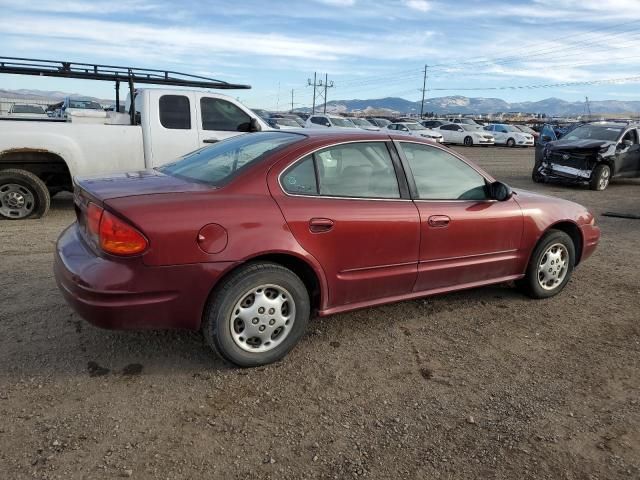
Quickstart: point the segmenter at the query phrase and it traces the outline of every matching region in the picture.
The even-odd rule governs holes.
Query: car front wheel
[[[589,184],[591,190],[601,191],[606,189],[609,183],[611,174],[611,170],[609,166],[604,164],[599,164],[594,170],[591,177]]]
[[[473,141],[472,137],[468,136],[467,135],[464,139],[464,145],[468,147],[473,146]]]
[[[575,263],[575,247],[571,238],[564,232],[557,230],[550,230],[538,243],[531,256],[526,272],[525,277],[517,282],[519,288],[530,297],[538,299],[551,297],[561,292],[570,279]]]
[[[207,307],[203,321],[203,331],[206,341],[221,357],[240,367],[253,367],[267,364],[280,360],[296,345],[304,333],[310,316],[310,304],[309,295],[304,284],[294,272],[278,264],[265,262],[247,265],[231,273],[227,279],[213,292]]]
[[[506,143],[506,146],[509,147],[515,147],[516,142],[515,141],[513,138],[509,138]]]

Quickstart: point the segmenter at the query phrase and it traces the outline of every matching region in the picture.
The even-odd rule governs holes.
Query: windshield
[[[466,131],[477,131],[481,129],[479,125],[475,124],[474,125],[464,124],[459,124],[459,126],[463,128]]]
[[[94,101],[90,100],[69,99],[69,108],[84,109],[90,109],[103,110],[100,104]]]
[[[571,131],[561,139],[574,140],[587,139],[611,141],[616,141],[622,132],[622,127],[616,127],[597,125],[585,125],[578,127]]]
[[[46,114],[43,108],[37,105],[21,105],[17,104],[12,107],[12,113],[35,114]]]
[[[472,119],[462,119],[461,121],[463,124],[472,125],[479,125]]]
[[[236,136],[190,153],[174,162],[157,169],[163,173],[216,186],[223,185],[243,168],[260,160],[269,154],[286,145],[302,140],[307,137],[298,134],[278,132],[263,132]]]
[[[415,123],[406,123],[405,126],[410,130],[424,130],[425,128],[425,127],[419,124]]]
[[[330,117],[330,120],[333,125],[339,127],[356,128],[355,126],[350,120],[339,117]]]
[[[501,125],[509,132],[523,133],[519,130],[519,129],[512,125]]]
[[[523,132],[525,133],[532,134],[536,133],[532,128],[525,126],[518,126],[517,128]]]
[[[286,118],[281,118],[276,120],[276,123],[279,125],[293,127],[300,127],[299,123],[294,120]]]
[[[373,125],[368,121],[364,119],[356,118],[352,118],[354,119],[349,119],[351,122],[358,126],[365,127],[372,127]]]

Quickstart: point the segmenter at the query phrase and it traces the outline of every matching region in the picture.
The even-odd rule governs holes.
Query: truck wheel
[[[506,146],[509,147],[515,147],[515,140],[513,138],[509,138],[506,143]]]
[[[591,190],[601,191],[606,189],[609,183],[610,179],[611,170],[609,166],[604,164],[601,164],[596,167],[592,173],[591,179],[589,185]]]
[[[308,292],[304,284],[295,273],[279,264],[265,262],[244,266],[233,272],[229,276],[212,294],[204,314],[202,330],[207,343],[224,359],[240,367],[253,367],[268,364],[281,359],[296,345],[304,333],[310,316],[310,302]]]
[[[50,205],[50,196],[47,188],[43,181],[31,172],[19,169],[8,169],[0,171],[0,218],[13,219],[39,218],[43,216],[48,212]]]

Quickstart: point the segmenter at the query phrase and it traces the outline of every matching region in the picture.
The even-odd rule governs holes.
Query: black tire
[[[509,138],[506,143],[506,146],[511,148],[514,147],[515,147],[516,143],[514,139],[513,138]]]
[[[606,189],[610,181],[611,175],[611,170],[609,166],[605,164],[601,164],[596,167],[592,173],[591,178],[589,182],[589,186],[591,190],[602,191]]]
[[[536,183],[542,183],[544,179],[542,175],[538,172],[539,165],[534,165],[534,168],[533,168],[531,177],[533,182]]]
[[[50,205],[50,196],[47,187],[42,180],[32,173],[28,171],[19,169],[8,169],[0,171],[0,218],[16,220],[27,219],[35,219],[43,217],[48,212]]]
[[[465,146],[469,147],[473,146],[473,141],[472,137],[468,136],[466,136],[463,142]]]
[[[303,282],[294,272],[278,264],[263,262],[244,266],[231,273],[212,293],[206,307],[203,322],[202,329],[206,342],[224,359],[240,367],[254,367],[275,362],[283,358],[298,342],[305,332],[310,316],[310,303],[309,294]],[[234,338],[232,332],[231,318],[237,303],[241,301],[251,290],[266,284],[279,286],[291,294],[295,313],[291,329],[280,344],[265,352],[252,352],[240,347]],[[249,339],[246,339],[245,348],[250,348]]]
[[[521,291],[532,298],[539,299],[552,297],[562,291],[570,279],[575,265],[575,247],[571,238],[565,232],[557,230],[551,229],[543,236],[536,246],[531,256],[524,278],[515,283]],[[565,245],[564,246],[568,255],[566,267],[566,272],[561,282],[550,289],[546,289],[541,286],[539,279],[539,272],[538,268],[542,261],[548,249],[557,244]]]

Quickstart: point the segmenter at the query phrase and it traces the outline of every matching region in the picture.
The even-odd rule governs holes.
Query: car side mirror
[[[489,185],[489,192],[492,199],[499,201],[504,201],[509,200],[513,196],[513,192],[511,188],[506,184],[499,181],[495,181]]]
[[[541,138],[542,141],[545,142],[549,142],[551,141],[551,137],[547,135],[542,135]]]
[[[257,119],[258,118],[251,118],[249,128],[249,132],[258,132],[262,130],[262,129]]]
[[[633,144],[634,143],[630,140],[623,140],[617,145],[617,149],[619,150],[631,147]]]

